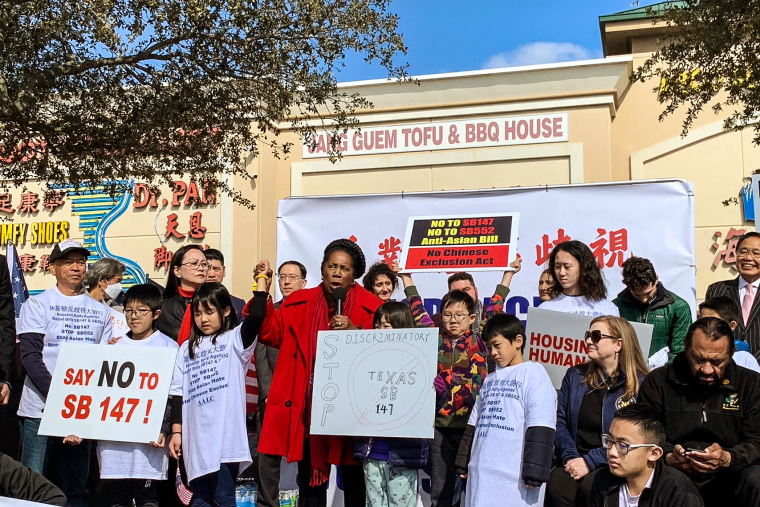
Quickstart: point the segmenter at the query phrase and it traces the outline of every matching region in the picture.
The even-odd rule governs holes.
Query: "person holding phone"
[[[666,438],[662,447],[667,465],[682,471],[694,482],[708,507],[712,505],[729,505],[760,506],[760,402],[760,374],[736,365],[732,358],[735,346],[733,331],[727,322],[714,317],[703,317],[691,325],[684,340],[684,351],[678,354],[671,364],[653,371],[643,382],[639,395],[639,402],[652,408],[659,416],[665,428]]]

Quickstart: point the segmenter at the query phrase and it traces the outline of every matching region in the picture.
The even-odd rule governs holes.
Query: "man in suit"
[[[279,507],[279,488],[281,456],[269,455],[258,453],[258,460],[260,481],[257,499],[257,507]],[[259,390],[259,407],[258,434],[261,435],[261,426],[263,422],[267,399],[279,353],[279,350],[257,342],[254,354]],[[279,307],[283,300],[296,291],[303,289],[306,285],[307,270],[303,264],[297,261],[286,261],[280,265],[277,275],[279,286],[283,299],[275,303],[275,307]]]
[[[737,244],[736,268],[739,273],[737,278],[714,283],[709,286],[706,293],[706,299],[721,296],[727,296],[734,300],[742,310],[742,316],[734,333],[736,339],[746,341],[756,358],[760,358],[760,298],[756,297],[760,284],[760,232],[749,232],[742,236]]]

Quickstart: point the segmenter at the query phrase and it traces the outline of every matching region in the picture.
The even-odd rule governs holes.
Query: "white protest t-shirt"
[[[608,300],[594,301],[585,296],[569,296],[564,294],[560,294],[550,301],[543,302],[540,306],[541,309],[551,310],[585,316],[594,317],[609,315],[619,317],[619,309],[615,304]]]
[[[96,344],[108,341],[111,337],[112,329],[108,307],[85,294],[74,296],[65,296],[55,287],[29,299],[22,305],[17,326],[17,334],[32,333],[44,334],[42,359],[49,372],[53,374],[61,344],[68,343],[89,343]],[[18,412],[18,416],[41,419],[46,400],[28,376],[25,380]]]
[[[204,337],[197,346],[194,360],[189,357],[189,340],[183,343],[177,356],[172,382],[181,381],[183,401],[182,449],[189,481],[219,470],[221,463],[239,463],[241,472],[252,463],[247,436],[245,374],[254,351],[256,341],[244,350],[239,326],[232,330],[219,335],[214,345],[210,337]]]
[[[548,374],[542,365],[532,362],[525,362],[518,365],[498,369],[486,377],[470,417],[468,424],[476,427],[468,471],[468,482],[466,492],[466,507],[492,507],[543,506],[545,486],[534,489],[527,489],[522,478],[522,468],[525,434],[528,427],[541,426],[556,429],[556,414],[557,400],[556,391]]]
[[[112,338],[120,338],[126,335],[130,330],[128,326],[125,314],[108,307],[112,329]]]
[[[147,479],[162,480],[167,479],[168,461],[169,463],[168,447],[156,448],[149,444],[106,441],[99,441],[97,447],[101,479]],[[114,346],[123,346],[165,347],[178,351],[179,347],[176,342],[159,331],[142,340],[134,340],[124,335]],[[170,436],[166,435],[166,445]],[[159,438],[156,434],[155,442]]]

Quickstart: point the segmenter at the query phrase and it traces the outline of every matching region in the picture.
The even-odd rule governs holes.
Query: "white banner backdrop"
[[[694,199],[691,183],[680,180],[651,181],[519,188],[474,191],[290,198],[280,201],[277,231],[277,265],[291,259],[304,263],[308,270],[308,286],[315,286],[321,282],[320,265],[325,246],[334,239],[353,237],[364,251],[368,266],[383,259],[398,258],[409,216],[520,212],[518,251],[523,259],[522,270],[514,276],[505,310],[525,320],[529,307],[539,306],[537,286],[540,273],[547,266],[549,253],[554,244],[566,239],[578,239],[589,245],[602,265],[608,288],[608,298],[612,299],[623,289],[620,266],[625,259],[633,255],[649,258],[666,288],[685,298],[695,312],[696,292],[694,249]],[[413,278],[431,313],[437,310],[440,298],[447,292],[447,273],[416,273]],[[491,298],[502,272],[473,272],[480,299]],[[397,301],[405,298],[400,287],[393,296]]]

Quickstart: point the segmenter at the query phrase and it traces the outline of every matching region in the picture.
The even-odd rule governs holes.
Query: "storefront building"
[[[752,223],[743,222],[741,206],[723,206],[722,201],[737,195],[744,179],[760,166],[760,151],[752,143],[753,130],[723,132],[721,117],[706,111],[698,118],[688,136],[681,137],[681,115],[657,121],[662,108],[653,89],[660,83],[629,83],[629,74],[655,50],[658,38],[667,35],[662,24],[654,25],[643,8],[599,18],[604,59],[545,65],[421,76],[416,83],[399,83],[382,80],[341,84],[345,93],[359,93],[375,104],[372,110],[358,112],[362,132],[350,132],[341,139],[343,158],[333,164],[326,155],[327,136],[318,136],[316,150],[295,148],[287,159],[276,159],[262,146],[260,157],[245,159],[246,169],[256,178],[249,181],[236,178],[228,182],[256,205],[253,211],[232,203],[224,196],[205,195],[203,186],[184,179],[161,188],[160,195],[151,197],[146,186],[138,186],[134,198],[128,194],[112,197],[97,190],[85,196],[66,195],[56,200],[39,185],[29,184],[27,189],[10,188],[0,198],[0,214],[13,221],[0,224],[1,243],[14,242],[27,265],[27,282],[33,291],[50,287],[53,278],[45,271],[45,258],[56,241],[68,237],[82,239],[94,253],[128,260],[130,281],[144,281],[147,276],[163,284],[171,252],[189,242],[221,249],[226,258],[229,288],[242,297],[250,291],[252,269],[260,257],[276,258],[276,228],[278,201],[287,197],[473,189],[677,178],[693,181],[696,207],[695,226],[697,298],[703,297],[708,283],[737,275],[730,267],[738,231],[754,229]],[[282,142],[303,143],[284,123]],[[668,209],[662,209],[662,220],[668,220]],[[549,208],[545,213],[562,213]]]

